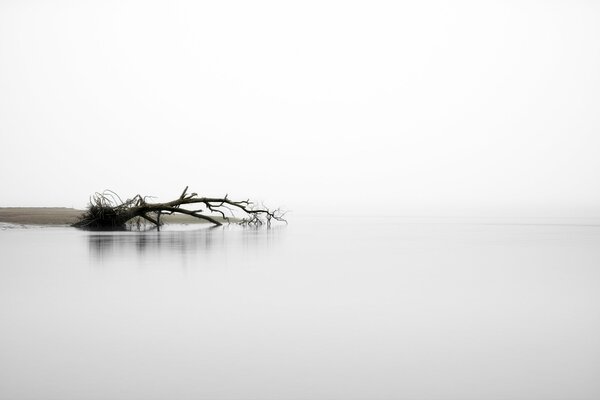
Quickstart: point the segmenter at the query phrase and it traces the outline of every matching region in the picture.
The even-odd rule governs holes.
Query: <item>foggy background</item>
[[[592,1],[309,2],[4,1],[0,1],[0,206],[84,206],[91,193],[109,188],[126,197],[140,192],[166,200],[178,196],[185,185],[204,195],[224,195],[261,200],[299,212],[422,214],[439,215],[486,213],[597,216],[600,212],[600,40],[600,3]]]

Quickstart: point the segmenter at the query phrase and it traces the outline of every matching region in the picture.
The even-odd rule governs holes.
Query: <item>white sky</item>
[[[137,193],[157,195],[164,200],[177,196],[185,185],[202,194],[254,198],[301,213],[319,208],[336,213],[370,214],[374,212],[435,214],[509,210],[600,215],[600,1],[480,1],[302,2],[210,1],[0,1],[0,206],[84,206],[90,194],[109,187],[126,197]]]

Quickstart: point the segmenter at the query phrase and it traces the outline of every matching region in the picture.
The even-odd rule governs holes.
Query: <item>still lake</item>
[[[94,233],[67,228],[25,228],[4,226],[0,233],[0,399],[553,399],[600,399],[600,223],[540,221],[521,223],[395,218],[296,218],[288,225],[270,229],[208,228],[196,225],[171,227],[161,232]]]

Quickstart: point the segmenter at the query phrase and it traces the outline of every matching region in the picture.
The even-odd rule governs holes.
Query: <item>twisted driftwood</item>
[[[141,218],[153,224],[159,229],[162,224],[161,215],[183,214],[210,222],[216,226],[222,225],[224,221],[230,223],[232,218],[236,218],[237,223],[245,225],[259,226],[265,224],[269,226],[273,220],[287,222],[283,217],[285,213],[278,209],[272,211],[264,207],[258,207],[249,200],[241,201],[232,201],[227,196],[220,198],[199,197],[196,193],[187,194],[188,187],[186,187],[178,199],[164,203],[151,203],[146,200],[148,196],[144,197],[137,195],[131,199],[124,201],[112,191],[106,191],[102,193],[96,193],[91,199],[87,210],[73,226],[85,229],[104,229],[113,230],[124,229],[128,221],[137,218]],[[185,209],[180,206],[189,204],[196,204],[202,207],[194,210]],[[236,217],[235,211],[244,214],[241,219]]]

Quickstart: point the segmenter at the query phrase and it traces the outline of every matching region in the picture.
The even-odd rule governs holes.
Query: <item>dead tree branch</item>
[[[91,198],[87,210],[73,226],[85,229],[98,229],[113,230],[124,229],[128,221],[137,218],[141,218],[153,224],[159,229],[162,224],[160,215],[183,214],[209,222],[216,226],[231,222],[236,217],[236,223],[253,226],[269,225],[274,221],[288,223],[284,218],[285,213],[279,209],[271,210],[263,206],[259,207],[249,200],[235,201],[229,199],[227,195],[223,198],[201,197],[196,193],[187,194],[188,188],[187,186],[178,198],[169,202],[161,203],[147,202],[148,196],[143,197],[139,194],[130,199],[123,201],[116,193],[109,191],[94,194]],[[200,205],[199,209],[190,210],[182,207],[189,204]],[[236,215],[236,210],[241,216]]]

